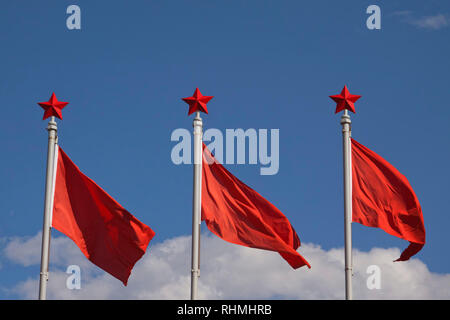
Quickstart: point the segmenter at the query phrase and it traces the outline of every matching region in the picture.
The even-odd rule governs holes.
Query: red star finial
[[[354,113],[356,113],[355,110],[354,103],[361,97],[360,95],[356,95],[350,94],[346,86],[344,86],[344,87],[340,94],[338,95],[333,95],[329,97],[334,100],[337,104],[335,113],[337,113],[345,109],[349,110]]]
[[[62,109],[69,103],[67,102],[58,101],[53,91],[51,98],[46,102],[39,102],[38,104],[45,110],[43,118],[43,120],[51,116],[55,116],[62,120]]]
[[[200,111],[205,113],[208,114],[207,108],[206,104],[214,97],[212,96],[203,96],[198,88],[197,87],[192,97],[182,98],[182,100],[189,104],[189,109],[188,116],[193,113],[197,111]]]

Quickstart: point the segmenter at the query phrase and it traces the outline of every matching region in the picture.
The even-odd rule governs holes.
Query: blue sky
[[[428,242],[417,256],[433,273],[450,273],[448,250],[450,154],[450,112],[448,100],[450,65],[450,4],[442,1],[407,1],[372,2],[355,0],[342,2],[328,1],[120,1],[43,1],[26,3],[7,2],[0,4],[1,66],[0,94],[4,120],[0,129],[2,156],[0,160],[0,250],[12,237],[33,237],[42,227],[47,139],[46,121],[42,121],[43,110],[35,103],[48,100],[53,90],[60,100],[70,102],[63,112],[64,120],[58,122],[60,145],[82,171],[95,181],[127,209],[157,233],[151,245],[191,233],[192,167],[185,165],[176,166],[171,162],[170,153],[175,143],[170,141],[171,132],[178,128],[192,129],[192,118],[187,117],[188,106],[179,98],[191,96],[197,86],[203,94],[215,96],[208,105],[209,115],[203,116],[204,128],[280,129],[280,171],[274,176],[260,176],[259,165],[227,165],[230,171],[278,207],[289,219],[304,243],[315,243],[326,249],[343,247],[342,143],[339,116],[334,114],[335,104],[328,96],[339,93],[345,83],[353,94],[362,95],[352,116],[353,137],[385,158],[408,178],[422,206]],[[408,243],[380,231],[353,224],[353,246],[365,252],[374,247],[404,249]],[[0,258],[0,288],[9,288],[21,281],[39,275],[39,265],[18,266],[1,253]],[[72,3],[81,7],[81,30],[67,30],[66,9]],[[372,4],[379,4],[382,17],[381,30],[368,30],[366,8]],[[0,298],[20,298],[1,289]],[[53,236],[64,237],[55,230]]]

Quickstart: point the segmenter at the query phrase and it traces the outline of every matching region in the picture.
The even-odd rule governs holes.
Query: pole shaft
[[[39,295],[39,300],[46,300],[46,293],[48,277],[49,255],[50,246],[51,228],[50,221],[52,212],[53,182],[55,152],[57,139],[57,126],[54,117],[52,117],[48,124],[47,131],[48,129],[48,148],[47,157],[46,180],[45,195],[44,212],[42,236],[41,259]]]
[[[351,121],[347,110],[345,110],[343,116],[341,117],[341,121],[343,137],[343,155],[344,177],[344,223],[345,245],[345,284],[346,300],[352,300],[353,297],[352,292],[352,232],[351,228],[352,218],[352,176],[351,153]]]
[[[193,189],[193,200],[192,223],[192,239],[191,284],[191,300],[196,300],[198,291],[198,279],[200,275],[200,234],[201,212],[201,208],[202,166],[202,120],[199,112],[197,112],[193,122],[194,132],[194,156]]]

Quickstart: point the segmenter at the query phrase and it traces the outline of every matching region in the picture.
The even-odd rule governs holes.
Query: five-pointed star
[[[203,96],[198,88],[197,87],[192,97],[182,98],[182,100],[189,104],[189,109],[188,116],[197,111],[200,111],[205,113],[208,114],[207,108],[206,104],[214,97],[212,96]]]
[[[52,95],[49,100],[50,101],[44,102],[39,102],[38,104],[45,110],[43,118],[43,120],[51,116],[55,116],[62,120],[62,109],[69,103],[67,102],[58,101],[54,93],[52,93]]]
[[[354,104],[361,96],[360,95],[356,95],[350,94],[346,86],[344,86],[344,87],[340,94],[338,95],[333,95],[329,97],[334,100],[337,104],[335,113],[337,113],[345,109],[347,109],[356,114]]]

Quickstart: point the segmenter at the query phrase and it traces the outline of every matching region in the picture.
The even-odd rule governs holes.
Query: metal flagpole
[[[51,221],[53,197],[54,186],[55,161],[57,137],[57,126],[54,115],[52,116],[47,128],[48,132],[48,147],[47,160],[46,177],[45,198],[44,213],[42,237],[41,258],[40,278],[39,295],[39,300],[46,300],[46,293],[48,277],[49,255],[51,231]]]
[[[344,113],[341,118],[342,131],[343,135],[343,155],[344,177],[344,213],[345,253],[345,280],[346,300],[352,300],[352,236],[351,232],[352,214],[352,187],[351,142],[350,138],[351,136],[351,121],[348,110],[344,110]]]
[[[198,291],[198,279],[200,275],[200,235],[201,209],[202,167],[202,121],[199,111],[196,111],[196,116],[193,121],[194,135],[194,168],[193,191],[193,205],[192,228],[192,245],[191,278],[191,300],[196,300]]]

